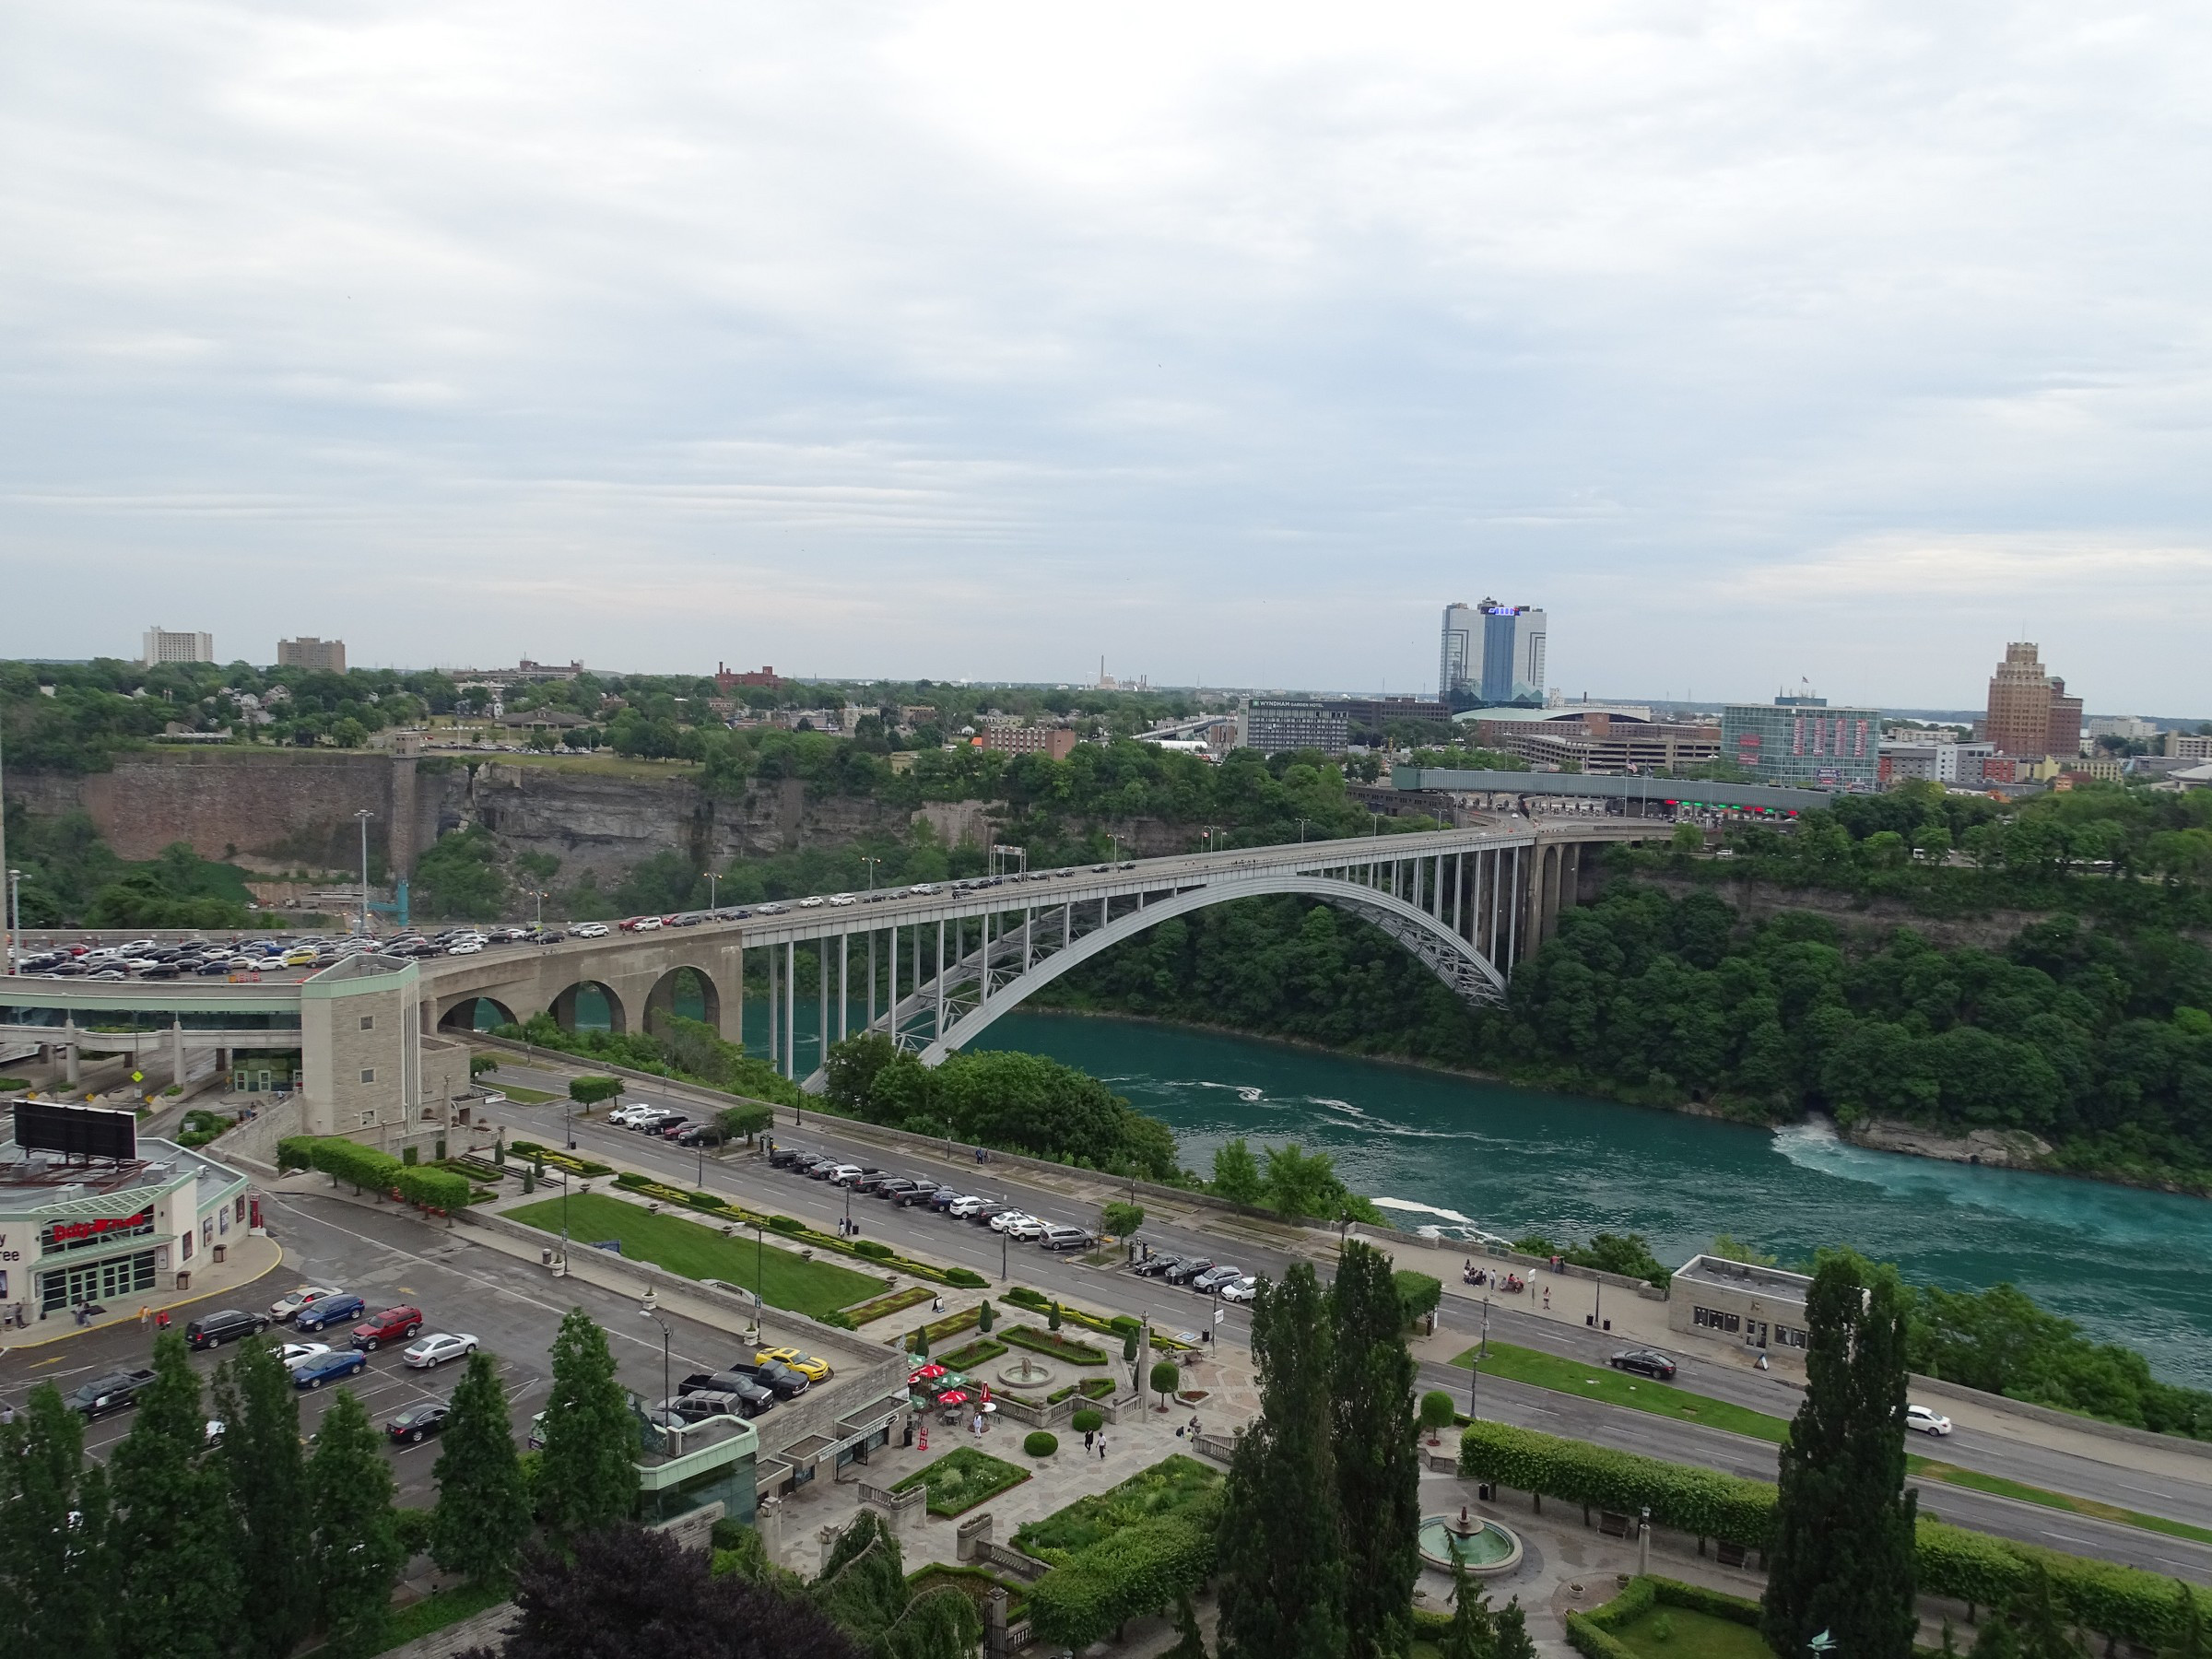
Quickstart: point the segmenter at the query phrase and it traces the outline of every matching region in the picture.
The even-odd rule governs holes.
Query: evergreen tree
[[[314,1627],[316,1587],[310,1562],[312,1526],[296,1390],[288,1371],[266,1345],[257,1341],[245,1345],[218,1371],[214,1391],[216,1413],[226,1426],[218,1460],[225,1465],[237,1532],[242,1652],[247,1659],[285,1659]]]
[[[478,1580],[503,1579],[514,1571],[533,1520],[506,1400],[493,1360],[480,1351],[469,1355],[464,1377],[453,1392],[435,1474],[440,1494],[431,1526],[431,1554],[441,1568]]]
[[[2014,1593],[2004,1617],[2018,1629],[2022,1659],[2087,1659],[2088,1647],[2068,1624],[2053,1594],[2048,1572],[2031,1561],[2027,1581]]]
[[[1904,1492],[1903,1415],[1906,1402],[1905,1316],[1895,1279],[1884,1276],[1869,1290],[1856,1258],[1841,1253],[1821,1261],[1807,1295],[1807,1386],[1782,1455],[1761,1632],[1778,1654],[1801,1654],[1810,1638],[1826,1629],[1850,1659],[1910,1659],[1915,1630],[1914,1496]]]
[[[130,1654],[159,1654],[164,1659],[218,1659],[231,1649],[241,1587],[235,1558],[225,1468],[208,1450],[200,1387],[182,1334],[167,1333],[155,1339],[152,1382],[139,1392],[135,1420],[112,1458],[110,1489],[114,1512],[108,1530],[114,1652]]]
[[[88,1473],[83,1465],[83,1422],[50,1383],[32,1390],[22,1416],[0,1430],[0,1630],[14,1630],[8,1651],[23,1659],[99,1659],[109,1652],[104,1529],[107,1522],[104,1476],[96,1468]]]
[[[1345,1551],[1330,1437],[1330,1331],[1321,1288],[1311,1264],[1298,1262],[1277,1282],[1262,1280],[1253,1306],[1251,1348],[1263,1396],[1261,1414],[1240,1438],[1223,1492],[1219,1647],[1226,1659],[1340,1659],[1346,1651],[1344,1618]]]
[[[1452,1566],[1453,1612],[1452,1621],[1437,1644],[1442,1659],[1495,1659],[1496,1635],[1495,1617],[1488,1603],[1487,1592],[1469,1576],[1464,1563],[1454,1551]]]
[[[1382,1252],[1357,1241],[1345,1244],[1330,1295],[1333,1329],[1332,1436],[1346,1552],[1345,1653],[1353,1659],[1404,1659],[1412,1642],[1411,1595],[1419,1572],[1419,1454],[1414,1397],[1418,1369],[1404,1339],[1405,1312],[1389,1260]]]
[[[2201,1603],[2187,1583],[2176,1580],[2176,1608],[2172,1628],[2172,1641],[2159,1649],[2159,1659],[2207,1659],[2207,1638]]]
[[[1525,1615],[1515,1595],[1495,1617],[1496,1637],[1494,1659],[1536,1659],[1536,1649],[1526,1629]]]
[[[349,1388],[339,1391],[323,1417],[306,1474],[312,1530],[311,1556],[331,1659],[354,1659],[381,1651],[390,1615],[391,1594],[406,1559],[393,1506],[394,1481],[368,1414]]]
[[[551,1391],[543,1426],[544,1442],[536,1482],[539,1512],[559,1533],[574,1534],[611,1525],[629,1518],[639,1484],[634,1460],[639,1451],[639,1430],[619,1382],[605,1334],[580,1308],[564,1316],[551,1350]]]
[[[1179,1641],[1160,1659],[1209,1659],[1191,1596],[1187,1593],[1179,1596],[1176,1625]]]

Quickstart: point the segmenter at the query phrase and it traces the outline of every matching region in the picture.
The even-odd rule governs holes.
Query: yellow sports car
[[[832,1369],[828,1362],[792,1347],[760,1348],[755,1357],[757,1365],[772,1360],[781,1362],[806,1377],[812,1382],[825,1382],[832,1376]]]

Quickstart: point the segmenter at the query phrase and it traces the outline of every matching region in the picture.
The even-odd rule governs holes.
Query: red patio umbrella
[[[936,1404],[940,1406],[954,1406],[967,1403],[971,1397],[967,1390],[960,1388],[947,1390],[936,1396]]]
[[[909,1381],[910,1386],[947,1375],[946,1367],[934,1363],[918,1368],[910,1374]]]

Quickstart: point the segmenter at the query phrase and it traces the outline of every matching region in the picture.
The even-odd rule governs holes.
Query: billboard
[[[135,1115],[129,1112],[20,1100],[14,1105],[14,1135],[18,1146],[28,1151],[49,1151],[76,1157],[124,1161],[135,1159]]]

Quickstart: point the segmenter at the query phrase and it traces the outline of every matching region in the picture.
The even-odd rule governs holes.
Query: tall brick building
[[[2074,757],[2079,753],[2084,704],[2082,699],[2066,695],[2064,678],[2047,675],[2035,642],[2008,642],[2005,658],[1990,680],[1983,735],[2003,755],[2023,758],[2048,756]]]

